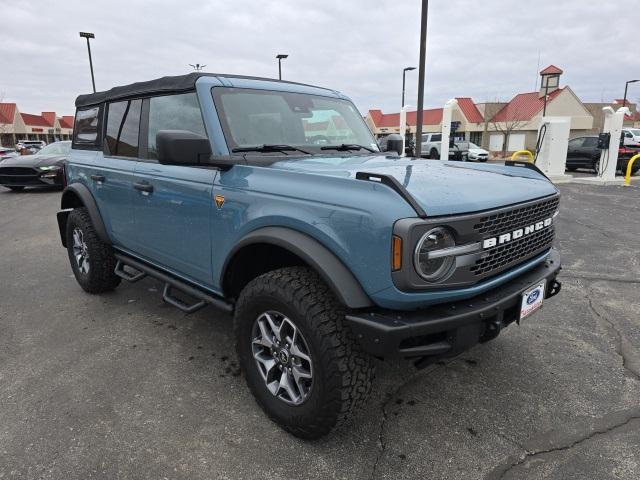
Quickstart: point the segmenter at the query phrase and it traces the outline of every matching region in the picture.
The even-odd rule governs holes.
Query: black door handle
[[[105,176],[101,175],[91,175],[90,177],[93,181],[100,182],[104,182],[105,180]]]
[[[152,185],[147,183],[134,183],[133,185],[134,189],[135,189],[141,192],[145,192],[149,193],[153,192],[154,189]]]

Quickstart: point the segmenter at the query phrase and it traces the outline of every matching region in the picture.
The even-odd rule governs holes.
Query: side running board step
[[[233,312],[233,304],[225,300],[173,276],[159,269],[120,253],[115,253],[117,264],[115,270],[116,275],[130,282],[136,282],[147,276],[152,277],[164,282],[163,299],[164,301],[186,313],[192,313],[204,307],[209,304],[226,312]],[[174,289],[198,301],[190,304],[176,297],[173,293]],[[136,271],[136,273],[130,273],[124,269],[125,266]]]

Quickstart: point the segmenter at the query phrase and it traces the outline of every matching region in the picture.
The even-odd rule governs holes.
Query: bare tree
[[[514,131],[518,131],[530,121],[522,119],[521,111],[518,107],[505,102],[495,101],[493,102],[487,102],[485,106],[485,131],[496,132],[502,134],[502,156],[506,156],[507,148],[510,136]],[[494,120],[495,116],[502,110],[504,110],[501,120]]]

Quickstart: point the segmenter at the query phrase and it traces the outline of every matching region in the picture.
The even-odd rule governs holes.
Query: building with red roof
[[[58,117],[55,112],[41,112],[41,114],[32,114],[20,112],[15,103],[0,103],[0,145],[13,147],[20,140],[28,139],[31,140],[42,140],[48,143],[61,140],[70,140],[73,133],[74,116],[68,116]]]
[[[537,132],[544,112],[550,116],[565,116],[571,118],[572,135],[576,136],[591,132],[593,125],[593,115],[582,103],[569,86],[561,87],[559,81],[563,71],[555,65],[550,65],[540,72],[541,80],[540,91],[520,93],[507,102],[495,102],[475,103],[470,97],[457,97],[458,106],[454,108],[452,121],[457,123],[457,129],[454,135],[494,151],[507,150],[534,149],[537,138]],[[384,113],[379,110],[370,110],[365,119],[371,130],[377,136],[382,136],[392,133],[400,133],[400,113]],[[428,133],[441,131],[442,108],[424,110],[423,132]],[[412,136],[416,133],[416,112],[407,112],[407,129]]]
[[[468,97],[457,97],[458,105],[453,111],[452,122],[458,122],[457,134],[464,134],[468,132],[473,140],[481,141],[477,134],[481,133],[484,119],[482,114],[473,100]],[[400,133],[400,113],[384,113],[380,110],[369,110],[365,120],[372,132],[379,137],[394,133]],[[423,133],[440,132],[443,112],[442,108],[423,110]],[[417,123],[417,111],[407,111],[406,120],[407,127],[404,132],[409,131],[411,135],[415,135]]]

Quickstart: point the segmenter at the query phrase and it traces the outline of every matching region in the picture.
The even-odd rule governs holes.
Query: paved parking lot
[[[291,437],[272,424],[256,406],[237,367],[229,317],[209,308],[188,317],[161,302],[158,284],[151,280],[123,285],[110,295],[92,296],[83,293],[71,274],[65,251],[60,247],[55,218],[60,192],[0,192],[0,479],[118,479],[304,478],[509,479],[640,479],[640,255],[640,188],[562,186],[563,195],[557,243],[564,257],[563,292],[545,305],[542,312],[519,326],[510,326],[497,340],[477,347],[455,360],[417,372],[404,365],[379,365],[373,400],[349,427],[313,444]]]

